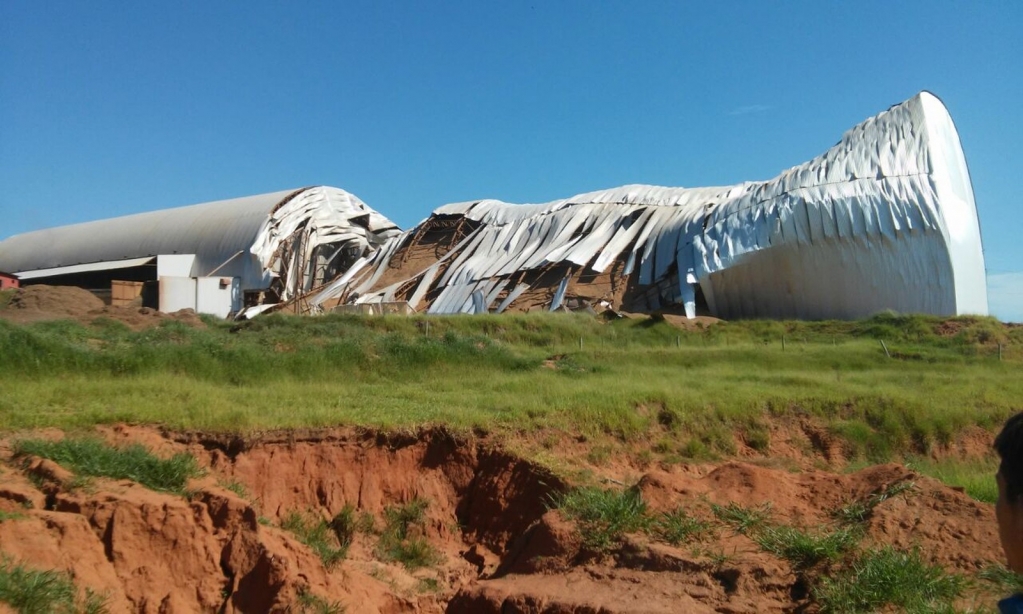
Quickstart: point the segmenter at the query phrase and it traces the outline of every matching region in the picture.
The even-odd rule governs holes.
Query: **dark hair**
[[[994,447],[1001,459],[999,471],[1005,481],[1006,489],[1006,496],[1009,503],[1016,503],[1023,491],[1023,411],[1008,419],[994,442]]]

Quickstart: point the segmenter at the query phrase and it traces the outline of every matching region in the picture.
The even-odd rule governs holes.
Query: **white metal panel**
[[[196,279],[189,277],[178,277],[168,276],[159,279],[159,312],[171,313],[184,309],[196,310]]]
[[[239,279],[230,277],[201,277],[196,279],[196,288],[195,309],[197,313],[213,315],[225,319],[230,314],[240,310],[242,303],[242,296]]]
[[[190,277],[195,275],[193,270],[196,259],[196,254],[163,254],[157,256],[157,278],[168,276],[173,277]]]

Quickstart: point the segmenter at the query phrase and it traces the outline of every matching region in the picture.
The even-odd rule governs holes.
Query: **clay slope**
[[[542,612],[557,613],[720,612],[814,612],[803,570],[763,550],[753,539],[714,517],[713,506],[734,503],[768,511],[774,524],[816,528],[833,523],[835,510],[900,485],[900,494],[879,501],[862,519],[863,546],[886,544],[918,549],[923,559],[957,573],[972,574],[1001,558],[992,507],[898,465],[877,466],[844,476],[817,470],[795,473],[741,462],[651,470],[641,476],[636,486],[654,514],[682,507],[714,528],[705,535],[675,547],[648,532],[629,533],[606,551],[587,547],[577,525],[549,505],[568,485],[547,471],[479,440],[458,439],[443,431],[388,435],[352,430],[292,432],[246,439],[118,426],[103,433],[111,443],[142,442],[161,456],[188,450],[209,472],[190,484],[187,496],[152,491],[132,482],[97,479],[85,484],[49,460],[13,457],[5,443],[0,506],[8,518],[0,523],[0,553],[38,568],[68,570],[79,586],[106,594],[110,612],[300,612],[334,605],[348,612]],[[295,512],[329,520],[349,506],[364,520],[343,561],[330,567],[283,525]],[[385,553],[381,536],[397,505],[425,501],[425,516],[412,530],[436,555],[425,567],[408,568]]]

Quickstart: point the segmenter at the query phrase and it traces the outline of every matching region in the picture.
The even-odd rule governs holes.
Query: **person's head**
[[[995,507],[1000,536],[1010,569],[1018,573],[1023,573],[1023,413],[1019,413],[1010,418],[994,441],[994,447],[1001,460],[996,478],[998,483],[999,497]]]

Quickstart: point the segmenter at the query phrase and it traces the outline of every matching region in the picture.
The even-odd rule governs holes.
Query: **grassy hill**
[[[0,320],[0,370],[5,374],[0,403],[0,429],[79,427],[120,421],[163,424],[173,428],[244,432],[276,428],[354,424],[387,428],[441,423],[456,429],[513,430],[557,429],[626,439],[647,435],[652,426],[669,427],[693,454],[730,453],[726,431],[743,430],[755,445],[769,419],[806,416],[819,420],[866,460],[880,461],[904,451],[925,452],[933,445],[950,443],[960,429],[974,424],[989,429],[1023,407],[1023,328],[1004,325],[991,318],[937,318],[883,314],[859,322],[723,322],[687,330],[655,318],[604,320],[583,315],[525,314],[481,317],[293,317],[274,315],[239,324],[207,320],[205,329],[170,321],[137,332],[112,319],[100,318],[87,325],[62,320],[18,326]]]

